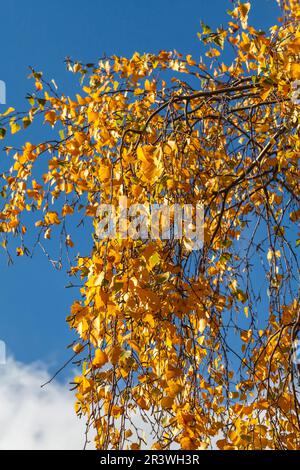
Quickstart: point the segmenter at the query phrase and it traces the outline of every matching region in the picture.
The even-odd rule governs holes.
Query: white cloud
[[[62,384],[54,381],[41,389],[41,384],[50,379],[45,365],[39,363],[27,365],[16,361],[10,358],[5,365],[0,365],[0,450],[14,449],[24,450],[67,449],[83,449],[84,443],[85,421],[78,419],[74,411],[74,392],[70,392],[67,384]]]
[[[0,450],[17,450],[76,449],[83,449],[85,440],[85,421],[77,418],[74,409],[74,392],[70,392],[67,383],[61,383],[54,381],[42,388],[41,384],[46,382],[50,377],[45,365],[41,363],[24,364],[9,357],[5,365],[0,365]],[[150,449],[153,442],[150,424],[144,421],[140,414],[134,414],[131,421],[139,428],[147,442],[147,446],[143,445],[143,448]],[[215,440],[222,438],[218,435],[212,444],[212,448],[216,449]],[[170,447],[174,450],[178,448],[178,444],[174,444]],[[146,420],[152,417],[144,413]],[[87,448],[93,448],[92,441]]]

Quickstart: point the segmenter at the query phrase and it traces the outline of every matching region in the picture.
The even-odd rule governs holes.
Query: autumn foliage
[[[293,344],[300,329],[300,314],[298,293],[297,222],[300,217],[299,198],[299,101],[297,93],[300,82],[300,7],[296,0],[281,2],[282,13],[278,23],[266,33],[247,25],[250,3],[240,3],[230,12],[228,26],[214,31],[203,24],[199,37],[204,54],[201,60],[174,52],[161,51],[157,55],[136,53],[131,57],[104,57],[96,65],[67,61],[67,68],[81,77],[82,91],[73,98],[58,93],[55,82],[47,83],[40,72],[32,71],[36,89],[29,97],[30,109],[25,115],[10,109],[0,117],[0,136],[7,141],[7,152],[13,159],[12,167],[2,174],[0,225],[4,248],[9,253],[10,234],[20,237],[17,255],[28,254],[26,235],[35,231],[45,245],[52,238],[62,240],[71,259],[75,248],[69,224],[75,216],[91,221],[94,228],[92,253],[78,256],[69,269],[75,284],[81,284],[78,300],[72,306],[67,321],[78,334],[78,341],[72,348],[83,369],[74,380],[76,414],[85,416],[98,449],[137,449],[143,446],[162,449],[178,446],[183,449],[206,449],[213,445],[220,449],[295,449],[300,447],[300,408],[297,366],[292,361]],[[100,203],[117,204],[122,195],[131,203],[203,204],[205,212],[204,249],[191,250],[188,239],[100,239],[96,237],[97,209]],[[37,143],[26,142],[19,151],[8,146],[7,129],[14,134],[42,118],[45,126],[52,126],[54,138]],[[41,174],[39,164],[47,161],[47,170]]]

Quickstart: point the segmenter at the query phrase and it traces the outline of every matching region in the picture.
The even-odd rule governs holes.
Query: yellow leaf
[[[300,217],[300,210],[298,210],[296,211],[291,213],[290,215],[290,219],[294,222],[296,222]]]
[[[226,439],[222,439],[220,440],[219,440],[216,442],[217,446],[219,449],[223,449],[227,444],[227,443]]]
[[[44,238],[46,239],[50,239],[51,237],[51,228],[49,228],[45,231]]]
[[[248,342],[251,337],[252,332],[250,331],[252,330],[246,330],[242,331],[240,335],[241,339],[245,342]]]
[[[14,134],[18,132],[21,128],[21,127],[18,123],[14,122],[11,122],[10,125],[11,129],[11,133]]]
[[[203,333],[204,329],[205,330],[207,323],[206,319],[200,319],[199,324],[199,332],[202,333]]]
[[[146,410],[150,409],[149,408],[149,407],[146,401],[143,397],[140,397],[137,401],[137,403],[141,409]]]
[[[74,248],[74,244],[70,236],[71,235],[67,235],[66,240],[66,245],[72,248],[73,246]]]
[[[160,262],[160,256],[158,252],[154,252],[150,257],[147,264],[151,270]]]
[[[166,373],[166,377],[168,380],[173,378],[180,377],[181,374],[182,376],[182,371],[181,369],[176,367],[171,367],[171,366],[167,369]]]
[[[26,129],[32,122],[30,118],[26,116],[26,118],[25,116],[22,120],[24,129]]]
[[[171,382],[170,382],[168,387],[166,390],[169,397],[173,398],[177,395],[183,390],[183,386],[173,381]]]
[[[186,58],[187,63],[191,66],[197,65],[195,64],[197,63],[193,60],[191,55],[187,55]]]
[[[131,346],[133,350],[134,350],[139,353],[140,352],[140,348],[139,345],[135,342],[137,341],[132,340],[128,340],[127,342],[129,346]]]
[[[181,449],[186,450],[194,450],[196,449],[195,444],[192,438],[188,437],[189,436],[185,436],[180,439],[180,443]]]
[[[44,120],[45,118],[45,122],[49,122],[52,126],[54,125],[57,119],[57,116],[55,111],[51,110],[45,113],[45,115]]]
[[[107,181],[111,179],[111,165],[101,165],[99,173],[99,179],[102,183],[103,182]]]
[[[160,148],[156,148],[150,145],[146,145],[141,147],[138,147],[137,152],[137,157],[141,164],[140,167],[140,179],[146,183],[152,184],[158,180],[161,175],[163,171],[163,166],[161,158],[162,157],[162,153]]]
[[[72,215],[74,213],[74,209],[70,206],[68,205],[64,205],[62,209],[62,216],[68,215]]]
[[[144,321],[148,323],[152,327],[150,328],[154,328],[155,324],[155,320],[152,314],[146,314],[144,318]]]
[[[145,81],[145,90],[148,91],[155,91],[156,87],[154,82],[151,83],[147,78]]]
[[[132,443],[131,446],[131,450],[140,450],[140,445],[137,443]]]
[[[92,386],[89,380],[85,377],[83,377],[80,386],[81,384],[81,388],[82,394],[88,393],[90,390],[91,392]]]
[[[89,107],[87,111],[88,123],[90,123],[95,122],[98,118],[98,113],[96,113],[93,109]]]
[[[17,257],[18,256],[23,256],[24,254],[24,250],[20,247],[16,248]]]
[[[114,365],[116,365],[118,362],[122,352],[122,348],[119,346],[115,346],[111,351],[109,356],[110,362]]]
[[[298,63],[293,63],[291,66],[291,74],[293,79],[300,79],[300,64]]]
[[[55,224],[58,225],[60,224],[60,221],[57,212],[47,212],[45,216],[45,220],[46,224],[51,225]]]
[[[269,86],[271,87],[268,87],[262,92],[261,97],[262,101],[265,101],[270,94],[273,89],[273,87]]]
[[[120,406],[114,405],[111,410],[111,414],[116,418],[117,418],[123,414],[124,410],[124,408]]]
[[[36,90],[39,91],[43,89],[43,86],[41,82],[40,81],[36,81],[35,84]]]
[[[215,48],[211,48],[205,55],[211,58],[220,56],[220,52],[219,50]]]
[[[100,368],[108,362],[108,357],[106,353],[100,349],[97,349],[95,352],[95,357],[93,360],[93,365],[98,368]]]
[[[241,22],[243,29],[246,29],[247,27],[248,16],[251,6],[252,5],[248,2],[246,3],[240,3],[238,7],[238,9],[240,13]]]
[[[84,348],[82,344],[78,343],[74,345],[73,348],[72,348],[75,353],[80,353]]]
[[[86,103],[86,99],[81,97],[79,94],[76,94],[76,97],[79,105],[85,105]]]
[[[9,107],[2,115],[2,116],[6,116],[11,113],[15,111],[15,108],[11,107]]]
[[[172,408],[173,402],[174,404],[174,399],[170,397],[165,397],[161,399],[161,405],[163,409],[168,409]]]

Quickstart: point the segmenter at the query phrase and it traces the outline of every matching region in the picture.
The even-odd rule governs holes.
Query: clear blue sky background
[[[73,94],[77,87],[77,77],[67,72],[63,62],[66,56],[85,62],[94,62],[103,54],[131,55],[135,51],[143,52],[175,49],[186,54],[191,53],[196,59],[202,51],[196,34],[200,29],[200,20],[214,27],[227,22],[226,8],[232,9],[232,2],[228,0],[177,0],[128,1],[80,0],[11,0],[1,3],[0,20],[1,53],[0,70],[0,79],[7,83],[7,105],[22,110],[26,109],[25,95],[33,86],[27,79],[29,65],[43,72],[48,79],[55,78],[60,90],[67,94]],[[43,360],[53,372],[70,356],[65,347],[73,338],[65,322],[71,303],[77,295],[76,290],[64,289],[69,280],[66,274],[54,270],[44,256],[37,251],[35,258],[18,258],[13,266],[8,267],[5,257],[0,251],[0,339],[5,341],[9,352],[17,359],[23,362]],[[279,12],[275,0],[252,0],[250,22],[258,28],[266,29],[275,22]],[[30,137],[32,141],[43,140],[43,130],[34,130]],[[1,149],[0,159],[7,158]],[[87,238],[82,242],[88,247],[89,242]],[[6,108],[0,105],[0,113]]]

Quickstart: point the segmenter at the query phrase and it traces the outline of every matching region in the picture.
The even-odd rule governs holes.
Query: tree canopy
[[[177,444],[182,449],[205,449],[212,445],[220,449],[295,449],[300,447],[300,409],[297,366],[293,362],[293,349],[300,327],[297,250],[299,246],[297,222],[300,217],[299,199],[300,7],[296,0],[281,1],[282,17],[267,33],[248,25],[249,3],[238,3],[229,14],[228,25],[214,30],[202,23],[199,38],[205,51],[200,60],[176,52],[136,53],[131,57],[102,57],[96,64],[84,64],[67,59],[67,68],[80,76],[81,92],[73,97],[60,94],[54,81],[48,82],[39,71],[31,70],[36,90],[27,97],[31,108],[25,114],[10,108],[0,116],[0,135],[13,162],[1,175],[0,226],[3,247],[11,258],[10,237],[19,237],[17,256],[30,254],[26,242],[27,233],[33,233],[46,244],[51,237],[65,249],[71,262],[69,273],[78,285],[78,299],[72,306],[66,321],[78,333],[78,342],[72,346],[82,371],[74,380],[76,414],[85,416],[98,449],[136,449],[147,446],[157,449],[167,449]],[[204,208],[204,243],[201,249],[193,250],[187,237],[163,239],[98,238],[97,231],[99,205],[104,203],[118,206],[120,197],[126,197],[129,204],[202,204]],[[88,256],[73,256],[72,221],[74,217],[92,222],[93,249]],[[53,139],[32,143],[26,141],[20,150],[9,146],[8,129],[13,134],[27,128],[34,121],[52,128]],[[146,435],[140,421],[145,420]]]

